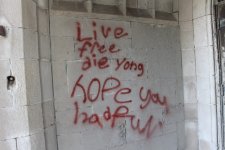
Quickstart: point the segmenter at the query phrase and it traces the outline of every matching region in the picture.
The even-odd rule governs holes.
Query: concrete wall
[[[179,7],[177,0],[170,1],[165,0],[156,2],[156,9],[168,12],[177,12],[179,8],[180,34],[178,26],[156,25],[125,21],[81,18],[72,17],[63,12],[51,15],[51,29],[49,29],[49,18],[48,1],[42,0],[0,0],[0,23],[7,28],[7,38],[0,37],[0,66],[1,70],[0,87],[1,91],[0,112],[1,123],[0,128],[0,149],[9,150],[24,150],[35,149],[42,150],[73,149],[101,149],[149,149],[149,147],[156,149],[185,149],[189,150],[205,149],[217,149],[216,132],[216,107],[215,86],[214,55],[211,28],[211,2],[201,0],[179,1]],[[109,67],[103,70],[95,66],[83,72],[81,68],[86,56],[91,57],[91,61],[95,60],[91,54],[85,51],[84,56],[80,57],[78,49],[84,43],[77,40],[77,27],[76,22],[80,22],[82,37],[93,36],[93,29],[97,31],[97,41],[104,44],[109,48],[112,43],[122,51],[113,53],[107,52],[97,55],[97,61],[106,55]],[[165,95],[168,103],[168,114],[165,103],[160,105],[160,101],[151,102],[142,111],[139,106],[147,101],[141,101],[139,94],[142,85],[144,89],[143,94],[147,88],[153,93],[158,93],[161,101]],[[131,62],[139,64],[145,69],[143,75],[138,76],[142,71],[142,67],[132,70],[120,68],[116,70],[117,62],[122,62],[124,58]],[[140,124],[142,128],[152,115],[153,120],[148,124],[152,132],[151,136],[146,137],[148,126],[142,134],[129,124],[140,118]],[[128,107],[130,116],[122,117],[114,114],[108,121],[104,114],[108,105],[113,115],[118,107],[125,113]],[[81,86],[77,86],[72,94],[76,82],[82,73],[84,75],[80,82],[87,93],[91,80],[93,81],[90,91],[90,95],[86,95],[88,99],[84,104]],[[104,82],[107,77],[114,77],[119,80],[111,79],[105,86],[112,89],[104,93],[104,101],[101,94],[104,90],[98,95],[98,83],[103,87]],[[107,38],[107,30],[102,36],[101,29],[102,25],[106,28],[117,29],[118,34],[129,33],[117,39],[111,32]],[[79,112],[86,112],[91,119],[86,120],[82,123],[84,115],[79,115],[79,119],[75,122],[77,106],[74,102],[78,102]],[[7,90],[6,76],[12,75],[16,77],[16,83]],[[181,75],[181,55],[179,49],[179,33],[181,41],[183,75]],[[119,103],[114,99],[115,93],[122,101],[131,100],[133,102]],[[185,120],[183,114],[182,83],[183,76]],[[113,116],[116,120],[114,127],[112,123]],[[89,101],[97,96],[96,102]],[[118,88],[112,88],[120,82]],[[117,91],[126,87],[126,91]],[[97,26],[93,28],[93,20]],[[184,126],[186,139],[184,139]],[[155,96],[149,99],[154,100]]]
[[[23,1],[18,0],[8,1],[0,1],[0,21],[3,26],[5,26],[7,33],[7,37],[1,37],[0,44],[1,56],[1,89],[0,116],[1,120],[0,129],[0,149],[9,150],[45,149],[45,142],[44,138],[43,125],[41,101],[40,83],[38,61],[38,38],[37,33],[36,10],[36,4],[32,1],[25,0]],[[7,89],[7,76],[11,75],[16,77],[15,83]]]
[[[184,135],[183,129],[184,125],[182,79],[181,58],[178,26],[154,25],[135,22],[81,18],[76,18],[72,16],[52,12],[51,17],[51,35],[52,51],[53,79],[55,104],[58,146],[59,150],[72,150],[76,149],[83,150],[103,150],[107,149],[118,150],[146,150],[150,148],[157,149],[165,149],[169,150],[180,149],[183,147]],[[138,125],[140,129],[135,129]]]
[[[0,129],[0,149],[9,150],[43,150],[72,149],[80,147],[80,149],[147,149],[151,147],[158,149],[181,149],[183,145],[183,109],[181,63],[179,40],[179,28],[175,26],[157,25],[140,23],[136,22],[94,19],[87,19],[68,17],[63,15],[59,16],[53,14],[51,18],[51,30],[49,26],[49,16],[48,1],[42,0],[22,0],[15,1],[0,1],[0,22],[7,28],[7,37],[1,37],[1,61],[2,74],[1,83],[2,99],[0,103],[1,120]],[[78,36],[76,22],[80,22],[82,29],[81,36],[88,36],[92,34],[93,24],[96,20],[96,40],[107,47],[108,51],[96,56],[96,60],[101,60],[100,64],[105,63],[101,58],[105,56],[109,66],[104,69],[93,67],[84,72],[80,69],[85,60],[79,56],[78,48],[84,43],[76,40]],[[85,74],[82,83],[87,93],[87,87],[94,77],[93,84],[90,90],[91,95],[86,95],[89,99],[87,103],[82,103],[82,92],[74,88],[75,82],[81,74]],[[79,111],[87,112],[90,118],[83,125],[81,115],[78,121],[74,123],[77,109],[74,102],[79,102]],[[95,103],[90,103],[90,99],[94,98],[98,92],[96,84],[100,83],[101,89],[106,80],[105,88],[113,88],[104,93],[105,100],[99,95]],[[9,74],[15,76],[16,82],[8,90],[6,78]],[[89,56],[94,60],[94,56],[84,52]],[[107,120],[107,113],[112,116]],[[124,62],[119,68],[118,63]],[[74,95],[70,95],[74,89]],[[110,29],[113,32],[107,33]],[[101,28],[105,29],[103,33]],[[121,50],[116,52],[117,48]],[[54,81],[54,89],[52,81]]]
[[[213,48],[212,31],[212,1],[196,0],[187,1],[185,0],[179,0],[179,16],[181,35],[182,61],[183,66],[184,88],[185,116],[186,145],[185,146],[187,150],[208,149],[212,150],[217,149],[217,133],[216,107],[216,95],[215,88],[216,90],[215,81],[216,73],[215,69],[214,64],[217,64],[216,52]]]
[[[150,8],[154,8],[157,10],[155,11],[171,12],[169,13],[173,12],[174,8],[174,5],[176,8],[177,0],[127,0],[127,6],[133,8],[137,8],[146,9],[148,4],[153,5],[155,5]],[[92,0],[93,2],[97,4],[108,5],[118,5],[118,4],[120,0]],[[74,2],[85,2],[85,0],[54,0],[57,1]]]
[[[0,116],[1,120],[0,129],[0,149],[5,150],[57,150],[56,136],[56,132],[54,124],[54,115],[51,68],[50,57],[50,39],[49,35],[48,2],[46,1],[14,0],[4,1],[0,1],[0,24],[6,27],[7,35],[6,37],[0,37],[1,63],[1,89]],[[16,78],[14,85],[7,89],[7,76],[12,75]]]

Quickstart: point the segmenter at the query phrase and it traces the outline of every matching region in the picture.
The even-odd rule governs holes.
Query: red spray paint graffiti
[[[111,77],[107,77],[103,80],[96,77],[91,79],[88,83],[88,85],[84,86],[83,81],[86,80],[84,74],[81,74],[77,79],[72,90],[71,94],[71,98],[75,98],[74,107],[75,111],[74,118],[74,123],[75,125],[81,122],[85,124],[96,125],[100,127],[100,128],[104,128],[105,122],[110,123],[111,128],[115,128],[117,121],[121,119],[125,119],[129,121],[130,127],[132,129],[143,135],[148,139],[155,131],[163,126],[163,121],[160,121],[155,118],[154,115],[149,114],[146,121],[144,121],[132,112],[130,111],[129,104],[133,104],[134,99],[128,97],[134,92],[138,90],[139,96],[139,102],[140,104],[138,108],[143,112],[151,105],[158,105],[165,110],[167,115],[169,112],[169,107],[167,99],[165,96],[161,97],[159,93],[155,93],[150,89],[146,89],[143,87],[124,87],[120,79],[112,76]],[[128,36],[128,34],[123,27],[117,27],[113,28],[109,26],[98,25],[94,20],[91,25],[91,35],[87,36],[84,36],[82,26],[78,21],[76,24],[76,39],[80,46],[77,49],[80,58],[84,60],[81,66],[81,70],[86,71],[91,68],[95,67],[94,68],[102,70],[106,69],[110,67],[109,58],[105,54],[113,55],[120,52],[122,50],[114,43],[112,43],[107,47],[105,43],[100,41],[100,37],[107,39],[112,36],[115,40],[119,40]],[[114,71],[130,71],[137,72],[137,77],[141,77],[145,74],[144,64],[125,58],[121,59],[115,59],[115,66]],[[117,105],[114,111],[111,106],[107,105],[104,112],[102,112],[102,115],[96,113],[90,114],[87,112],[81,110],[80,106],[90,103],[93,104],[98,102],[102,103],[106,101],[106,94],[112,92],[113,103]],[[76,99],[76,95],[78,95],[78,91],[81,91],[83,96],[81,102]],[[109,83],[114,83],[113,85]]]
[[[122,87],[120,80],[114,77],[107,77],[102,84],[98,78],[93,78],[86,87],[82,85],[82,81],[85,75],[81,75],[76,82],[71,93],[71,97],[75,96],[78,90],[82,90],[83,98],[82,103],[84,104],[89,102],[94,104],[97,100],[104,101],[105,99],[105,94],[108,92],[114,92],[113,99],[115,103],[120,104],[113,113],[111,111],[110,106],[107,106],[103,116],[103,119],[108,122],[111,121],[111,127],[114,128],[117,120],[127,118],[130,122],[132,130],[137,130],[139,134],[145,134],[148,139],[152,133],[159,127],[161,128],[163,124],[160,120],[157,124],[153,127],[154,116],[150,115],[148,119],[143,128],[141,128],[141,118],[137,118],[136,115],[130,114],[129,109],[125,104],[132,103],[133,99],[119,99],[118,97],[122,95],[128,95],[132,93],[132,89],[128,87]],[[149,89],[146,90],[147,92],[146,96],[143,98],[144,88],[141,86],[139,94],[142,104],[140,104],[140,109],[144,110],[151,102],[157,105],[161,106],[165,109],[168,114],[169,110],[166,97],[163,97],[162,101],[158,93],[154,93]],[[88,115],[86,112],[80,112],[77,100],[74,104],[75,106],[75,117],[74,122],[76,125],[79,121],[79,118],[82,118],[82,123],[97,124],[101,128],[103,128],[103,123],[100,119],[99,115],[97,114]],[[95,97],[91,97],[90,89],[95,89],[94,94],[95,92]],[[116,84],[112,87],[108,87],[108,83],[112,81]],[[92,87],[94,83],[98,86],[94,88]]]
[[[78,47],[79,57],[83,59],[84,60],[81,70],[85,71],[93,67],[95,67],[99,69],[105,69],[109,67],[109,61],[108,57],[100,55],[106,55],[107,53],[112,55],[120,52],[122,50],[121,49],[117,47],[115,43],[112,43],[107,46],[105,43],[100,41],[99,39],[100,37],[104,37],[106,39],[110,38],[108,37],[113,37],[117,40],[124,38],[128,36],[128,33],[121,27],[117,27],[113,28],[108,26],[100,25],[102,26],[97,26],[97,24],[94,20],[92,23],[92,35],[90,36],[83,36],[81,25],[78,21],[76,24],[76,39],[80,46]],[[144,66],[142,63],[138,63],[134,61],[129,61],[125,58],[122,60],[116,59],[116,66],[115,71],[122,69],[126,71],[138,71],[140,72],[136,75],[139,77],[143,75],[144,73]],[[99,34],[97,31],[97,27],[100,32]],[[100,58],[98,57],[97,59],[97,56],[102,56]]]

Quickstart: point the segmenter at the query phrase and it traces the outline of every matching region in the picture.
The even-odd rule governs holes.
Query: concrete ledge
[[[118,9],[116,6],[105,5],[107,6],[102,5],[98,5],[94,4],[92,7],[93,11],[91,13],[87,11],[84,4],[80,2],[54,2],[51,9],[50,14],[53,15],[75,17],[84,17],[92,19],[106,19],[115,20],[132,21],[145,23],[161,25],[177,26],[178,22],[173,15],[174,14],[163,12],[156,12],[156,16],[153,16],[149,13],[147,9],[132,8],[126,8],[127,10],[127,14],[123,16],[123,13],[119,11],[119,7]],[[112,9],[105,9],[109,7]],[[96,9],[95,6],[99,6]],[[117,12],[114,10],[118,10]]]

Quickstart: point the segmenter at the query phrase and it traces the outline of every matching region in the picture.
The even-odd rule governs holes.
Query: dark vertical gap
[[[219,133],[222,131],[221,125],[221,121],[219,121],[221,116],[219,113],[221,108],[221,107],[217,105],[218,103],[217,99],[216,102],[216,123],[217,121],[216,126],[217,126],[216,131],[216,133],[217,137],[216,135],[217,140],[216,138],[217,144],[217,148],[218,150],[221,144],[219,141],[220,141],[221,137],[219,137],[223,134]],[[212,12],[213,15],[211,16],[211,20],[216,20],[212,22],[212,26],[213,36],[212,34],[213,44],[214,42],[215,44],[214,34],[218,33],[217,32],[217,20],[216,22],[217,16],[217,7],[214,5],[215,1],[211,0],[210,3],[211,3],[210,12]],[[215,61],[217,60],[215,59],[219,59],[218,60],[220,59],[215,57],[219,57],[218,53],[219,52],[215,53],[215,49],[217,48],[217,44],[216,42],[216,46],[214,43],[213,46],[214,44],[213,48],[214,50],[213,54],[214,62],[215,71],[214,69],[215,74],[217,72],[216,69],[219,65],[218,64],[220,63]],[[218,88],[218,87],[219,86],[215,85],[215,90],[216,88],[215,92]],[[215,77],[215,80],[217,84],[217,80],[216,78],[218,77]],[[215,93],[216,97],[218,95],[216,91]],[[219,99],[221,103],[221,98],[219,98]],[[216,66],[217,63],[218,66]],[[217,39],[216,41],[217,42]]]
[[[18,142],[17,139],[18,138],[15,138],[16,146],[16,150],[18,150],[18,143],[16,142]]]
[[[220,120],[220,124],[222,124],[217,127],[221,129],[221,135],[219,135],[219,129],[217,129],[217,140],[218,148],[220,144],[224,150],[225,146],[224,135],[225,134],[224,129],[224,108],[225,86],[225,82],[224,73],[225,69],[224,67],[225,59],[223,55],[225,52],[222,48],[223,47],[225,47],[225,43],[224,39],[225,31],[221,21],[224,19],[225,19],[225,6],[224,4],[222,5],[217,5],[214,7],[215,9],[216,30],[216,37],[218,57],[219,76],[219,77],[220,97],[218,102],[219,106],[217,106],[217,119]],[[219,138],[221,138],[221,144],[219,142]],[[217,2],[221,2],[223,1],[219,1]]]
[[[219,23],[218,7],[216,7],[216,21],[217,37],[218,53],[219,73],[219,78],[220,94],[220,115],[221,125],[222,123],[221,128],[221,132],[222,148],[223,150],[224,144],[223,140],[224,138],[224,124],[223,126],[224,122],[223,115],[224,109],[223,104],[224,106],[223,101],[223,80],[222,65],[222,57],[220,43],[220,38]]]

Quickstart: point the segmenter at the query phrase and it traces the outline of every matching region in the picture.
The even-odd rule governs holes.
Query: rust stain
[[[0,36],[6,37],[6,32],[5,27],[0,25]]]

